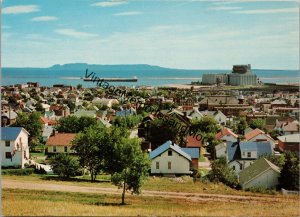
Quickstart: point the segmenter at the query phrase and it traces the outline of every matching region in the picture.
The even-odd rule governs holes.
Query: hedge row
[[[35,169],[33,168],[27,168],[23,169],[2,169],[1,171],[3,175],[29,175],[34,173]]]

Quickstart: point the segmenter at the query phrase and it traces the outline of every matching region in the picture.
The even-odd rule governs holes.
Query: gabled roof
[[[290,122],[286,122],[288,123],[283,123],[281,127],[285,132],[297,132],[299,131],[298,126],[298,124],[296,123]]]
[[[265,158],[261,158],[257,160],[252,164],[251,165],[240,172],[239,177],[240,181],[242,184],[246,184],[247,183],[255,178],[263,172],[269,169],[272,169],[278,173],[280,173],[280,171],[279,167],[278,167],[266,159]]]
[[[16,112],[12,111],[7,111],[3,113],[2,112],[2,116],[6,116],[8,118],[12,119],[16,119],[18,115]]]
[[[29,134],[24,128],[20,127],[1,127],[1,140],[15,140],[23,129],[24,131],[25,132],[29,135]]]
[[[236,133],[233,133],[231,129],[224,127],[224,129],[218,133],[217,133],[215,137],[219,140],[220,139],[224,136],[232,135],[233,137],[238,138],[238,135],[234,134]]]
[[[280,140],[281,142],[292,143],[300,143],[300,134],[289,134],[291,135],[281,136],[277,137],[279,141]]]
[[[187,136],[186,140],[187,139],[186,147],[196,147],[200,148],[202,144],[201,145],[201,141],[198,141],[196,137],[194,136]]]
[[[270,103],[272,104],[277,104],[286,105],[287,103],[283,100],[275,100]]]
[[[191,161],[191,156],[182,150],[179,146],[174,143],[173,145],[170,140],[168,141],[154,150],[155,151],[150,152],[150,160],[154,159],[155,158],[166,151],[170,149],[171,149],[176,152],[190,161]]]
[[[241,158],[240,153],[245,152],[249,152],[253,151],[257,153],[257,158],[264,155],[271,155],[273,152],[271,143],[267,141],[265,142],[254,142],[244,141],[239,143],[237,142],[227,142],[227,158],[229,162],[235,160],[237,160]]]
[[[76,134],[74,133],[56,133],[56,134],[50,137],[46,143],[46,145],[51,146],[55,145],[60,146],[60,145],[62,146],[71,145],[72,140],[75,138]]]
[[[200,152],[199,148],[181,148],[183,151],[191,156],[191,158],[196,159],[194,158],[198,159],[200,157],[200,153],[198,152]]]
[[[245,139],[248,140],[249,140],[255,137],[260,134],[265,134],[263,131],[257,128],[252,131],[246,134],[245,135]]]

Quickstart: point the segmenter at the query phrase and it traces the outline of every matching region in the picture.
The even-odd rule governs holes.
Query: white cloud
[[[49,21],[53,21],[58,20],[58,18],[54,16],[38,16],[40,17],[35,17],[31,19],[31,21],[42,22]]]
[[[127,3],[126,1],[116,0],[113,0],[109,1],[99,2],[91,4],[93,6],[106,7],[110,7],[122,5]]]
[[[138,15],[142,14],[142,12],[136,11],[127,11],[129,12],[124,12],[112,14],[115,16],[127,16]]]
[[[270,14],[275,13],[273,14],[280,13],[299,13],[299,9],[297,8],[281,8],[277,9],[262,9],[250,10],[246,10],[234,11],[231,13],[242,14]]]
[[[17,6],[12,6],[3,8],[2,13],[5,14],[13,14],[30,13],[40,11],[39,6],[35,5],[15,5]]]
[[[85,38],[89,38],[99,36],[96,34],[90,33],[77,31],[73,29],[70,29],[67,28],[63,29],[56,29],[55,32],[62,35],[69,36],[75,38],[81,38],[81,39]]]

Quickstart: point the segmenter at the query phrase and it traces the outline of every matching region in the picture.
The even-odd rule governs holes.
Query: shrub
[[[58,175],[59,176],[65,178],[73,177],[77,175],[78,175],[80,167],[79,164],[78,160],[74,157],[67,154],[56,154],[58,155],[54,155],[50,160],[50,164],[52,167],[53,173]]]
[[[34,173],[34,168],[27,168],[23,169],[2,169],[2,174],[5,175],[15,175],[20,176],[25,175],[29,175]]]
[[[274,189],[268,189],[261,187],[250,187],[252,188],[245,189],[245,191],[249,191],[255,193],[269,194],[274,195],[276,194],[276,190]]]
[[[209,174],[209,179],[214,182],[221,182],[228,186],[235,188],[237,187],[238,183],[237,177],[234,172],[231,168],[229,168],[227,161],[225,157],[222,157],[212,162],[212,169]]]

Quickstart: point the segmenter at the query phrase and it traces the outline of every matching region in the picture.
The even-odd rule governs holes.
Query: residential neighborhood
[[[266,90],[253,91],[245,90],[241,91],[223,90],[195,89],[191,91],[184,89],[176,89],[171,91],[166,88],[159,89],[159,97],[152,96],[158,92],[148,88],[138,87],[138,92],[134,89],[124,87],[128,93],[135,91],[145,104],[127,102],[119,96],[99,88],[88,88],[65,86],[42,87],[37,83],[29,83],[2,87],[1,114],[2,119],[1,138],[2,167],[16,167],[24,168],[31,165],[37,158],[35,153],[44,156],[42,162],[47,165],[52,156],[59,154],[80,155],[74,147],[76,137],[87,127],[94,124],[104,126],[107,130],[124,126],[132,134],[130,138],[137,138],[140,144],[140,149],[148,156],[151,163],[150,175],[155,175],[173,177],[184,175],[197,176],[201,170],[206,169],[211,172],[211,167],[201,168],[201,162],[211,163],[225,156],[229,168],[233,171],[243,189],[246,189],[245,180],[250,179],[251,168],[260,167],[263,158],[264,165],[271,165],[276,173],[280,173],[281,165],[273,166],[269,159],[279,159],[287,152],[292,152],[299,158],[299,143],[300,139],[298,114],[299,110],[299,92],[294,90],[288,91],[279,91],[270,93]],[[175,128],[189,127],[194,130],[186,134],[176,131],[162,120],[161,116],[170,118],[175,124]],[[276,188],[280,185],[266,185],[261,182],[253,182],[250,187]],[[155,112],[146,112],[143,108],[148,105],[157,106]],[[37,118],[39,123],[29,126],[30,122],[24,119]],[[290,107],[289,113],[282,113],[280,109]],[[202,136],[201,140],[195,139],[196,131]],[[267,103],[271,104],[266,111]]]

